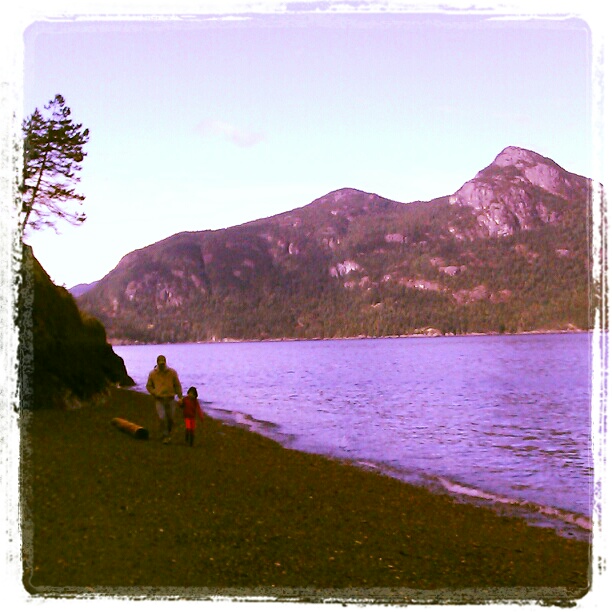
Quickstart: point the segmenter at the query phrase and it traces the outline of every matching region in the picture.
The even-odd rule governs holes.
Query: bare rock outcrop
[[[478,173],[475,178],[465,183],[450,199],[451,204],[471,207],[477,215],[478,223],[484,235],[497,237],[511,235],[520,230],[529,230],[546,223],[555,223],[561,219],[564,211],[559,205],[558,197],[566,201],[583,200],[587,197],[589,186],[588,179],[569,172],[553,161],[534,152],[517,147],[506,147],[495,159],[493,163]]]

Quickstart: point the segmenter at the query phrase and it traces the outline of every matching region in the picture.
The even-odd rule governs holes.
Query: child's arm
[[[203,411],[199,402],[200,401],[196,399],[197,409],[197,411],[199,418],[200,421],[203,421]]]

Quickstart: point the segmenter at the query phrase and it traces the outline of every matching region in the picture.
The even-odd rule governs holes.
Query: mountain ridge
[[[414,334],[433,329],[440,333],[458,333],[588,328],[589,261],[587,217],[591,187],[589,179],[566,171],[552,160],[520,147],[506,147],[494,160],[452,194],[431,200],[404,203],[348,187],[335,190],[301,207],[225,229],[182,232],[125,255],[114,269],[77,300],[82,308],[100,319],[115,342],[174,342],[243,339],[306,338]]]

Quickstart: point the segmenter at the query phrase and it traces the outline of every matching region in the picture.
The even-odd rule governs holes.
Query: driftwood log
[[[129,434],[133,437],[137,439],[147,440],[149,436],[148,430],[143,427],[121,418],[116,417],[112,419],[111,423],[119,429],[124,432]]]

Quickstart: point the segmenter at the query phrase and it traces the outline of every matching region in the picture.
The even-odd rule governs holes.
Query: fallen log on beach
[[[148,430],[141,426],[133,423],[122,418],[117,418],[112,419],[111,423],[115,426],[122,431],[129,434],[136,439],[140,439],[147,440],[149,436]]]

